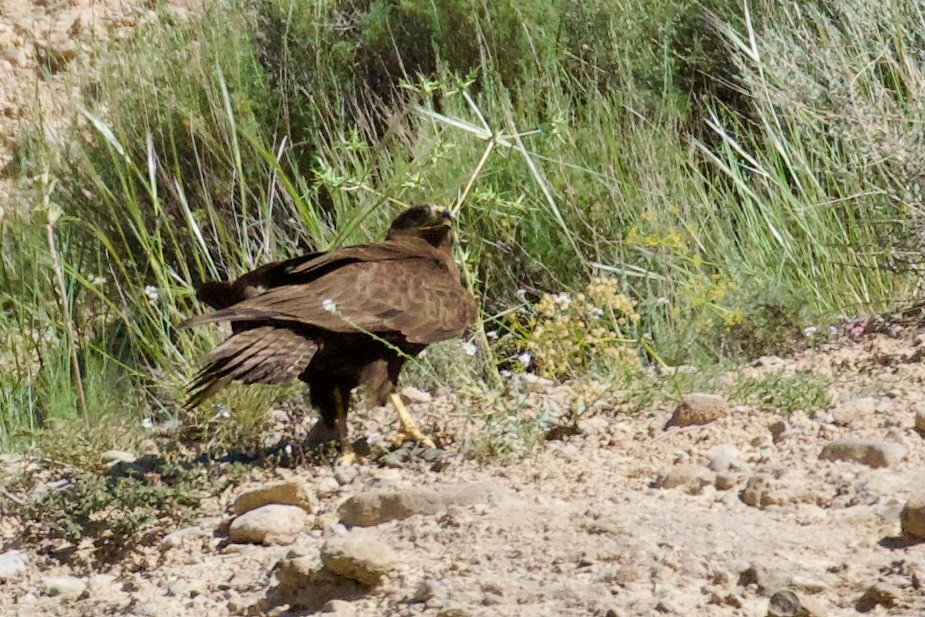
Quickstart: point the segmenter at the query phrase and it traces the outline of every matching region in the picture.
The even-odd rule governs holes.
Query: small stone
[[[400,395],[403,402],[407,404],[420,404],[432,402],[432,395],[429,393],[413,387],[406,387],[401,390]]]
[[[704,487],[713,483],[715,479],[713,474],[697,465],[689,464],[683,464],[674,466],[666,472],[660,475],[656,482],[657,487],[665,489],[682,488],[693,494],[699,494]]]
[[[271,483],[258,488],[247,491],[238,496],[234,504],[235,514],[240,515],[263,506],[274,504],[296,506],[311,514],[314,510],[314,503],[306,484],[297,480],[288,480]]]
[[[683,400],[677,407],[669,420],[664,427],[665,431],[671,427],[682,427],[708,424],[726,415],[728,411],[728,403],[722,396],[703,393],[692,393],[685,396]]]
[[[811,575],[805,574],[796,574],[790,578],[790,585],[792,588],[810,593],[819,593],[828,589],[830,585],[825,581]]]
[[[921,434],[925,435],[925,405],[921,405],[917,410],[915,414],[914,423],[914,428]]]
[[[337,494],[340,490],[340,485],[336,479],[332,477],[328,477],[321,480],[316,487],[317,494],[321,497],[329,497]]]
[[[433,600],[444,601],[449,598],[449,591],[446,585],[441,581],[434,579],[425,579],[418,584],[414,594],[414,600],[418,602],[427,602]]]
[[[543,394],[555,387],[555,382],[549,379],[530,373],[523,373],[520,377],[524,392],[530,393]]]
[[[731,472],[726,472],[722,473],[718,473],[714,485],[717,490],[730,490],[734,488],[739,481],[739,477],[738,474]]]
[[[299,534],[303,532],[309,522],[309,515],[299,506],[272,504],[253,509],[234,519],[229,527],[229,538],[232,542],[241,543],[260,543],[267,545],[292,543]]]
[[[789,424],[784,420],[777,420],[768,427],[771,434],[773,443],[779,443],[786,439],[793,431]]]
[[[371,486],[375,488],[384,488],[396,485],[402,480],[402,473],[400,469],[390,468],[386,469],[383,469],[376,473],[371,482]]]
[[[338,512],[341,522],[349,527],[360,526],[374,526],[393,520],[400,520],[419,514],[433,515],[442,513],[451,505],[467,506],[479,504],[495,504],[516,502],[516,498],[510,490],[490,481],[456,484],[438,484],[427,487],[400,489],[386,489],[362,493],[352,496],[339,507]]]
[[[0,50],[0,60],[4,60],[13,66],[23,66],[25,59],[21,51],[17,49],[8,48]]]
[[[356,581],[369,587],[377,586],[382,578],[392,570],[397,563],[397,556],[389,547],[377,539],[366,534],[353,533],[345,536],[337,536],[327,540],[321,548],[321,559],[324,566],[329,570],[345,578]]]
[[[0,581],[6,581],[14,579],[26,572],[27,568],[25,560],[20,555],[18,551],[10,551],[0,554]]]
[[[894,606],[902,594],[901,590],[894,586],[882,582],[878,582],[866,589],[855,605],[855,609],[860,612],[864,613],[873,611],[877,606],[881,606],[885,608],[890,608]]]
[[[210,535],[208,531],[198,526],[191,526],[173,532],[163,537],[160,543],[161,550],[164,551],[179,547],[188,541],[198,538],[204,538]]]
[[[79,578],[68,576],[59,576],[57,577],[48,577],[43,579],[41,585],[43,591],[47,596],[60,597],[66,599],[74,599],[78,598],[85,593],[87,586],[86,582]]]
[[[763,565],[757,564],[752,564],[739,574],[738,585],[744,587],[754,585],[759,594],[765,596],[770,596],[772,592],[784,585],[785,581],[785,577],[780,573],[769,569]]]
[[[708,467],[711,471],[718,472],[724,472],[736,466],[741,457],[737,448],[730,444],[719,444],[711,450]]]
[[[877,410],[878,400],[872,397],[865,397],[847,401],[840,404],[832,410],[832,417],[835,424],[839,426],[849,426],[855,423],[860,418],[873,416]]]
[[[207,590],[206,584],[201,580],[179,579],[170,583],[167,588],[167,596],[172,597],[189,598],[204,594]]]
[[[103,463],[109,465],[113,465],[119,463],[123,463],[130,464],[136,462],[137,458],[135,455],[129,452],[120,450],[107,450],[100,455],[100,458]]]
[[[856,439],[841,439],[825,445],[819,456],[819,460],[849,462],[866,465],[873,468],[888,467],[896,464],[904,458],[906,453],[906,448],[900,444],[889,442],[880,442]]]
[[[902,533],[907,537],[919,540],[925,540],[925,495],[920,495],[911,498],[907,501],[900,514],[900,518]]]
[[[780,503],[782,501],[773,493],[770,477],[763,474],[759,474],[749,478],[744,489],[740,493],[741,500],[747,505],[761,509]]]
[[[816,608],[809,605],[803,600],[793,591],[788,589],[784,589],[776,592],[771,596],[767,613],[768,617],[823,617]]]
[[[346,601],[337,599],[332,599],[325,603],[322,609],[322,612],[328,614],[334,614],[343,617],[349,617],[355,614],[355,609],[353,605]]]
[[[458,607],[453,607],[444,609],[437,613],[436,617],[471,617],[472,613],[464,608]]]

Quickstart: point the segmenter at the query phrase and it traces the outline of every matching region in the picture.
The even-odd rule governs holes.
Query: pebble
[[[849,462],[866,465],[873,468],[894,466],[906,456],[906,448],[900,444],[893,442],[881,442],[857,439],[841,439],[825,445],[819,456],[819,460]]]
[[[321,548],[321,559],[324,566],[329,570],[345,578],[356,581],[369,587],[377,586],[382,578],[396,566],[398,560],[394,552],[381,541],[367,534],[352,533],[344,536],[336,536],[327,540]]]
[[[18,551],[9,551],[4,553],[0,554],[0,581],[6,581],[14,579],[25,573],[27,568],[26,563]]]
[[[56,577],[48,577],[43,579],[41,585],[42,590],[46,595],[66,599],[74,599],[79,597],[84,594],[87,589],[87,585],[85,581],[76,577],[66,576],[58,576]]]
[[[311,514],[315,509],[314,500],[308,488],[304,482],[296,480],[288,480],[270,483],[254,489],[249,490],[239,495],[235,501],[234,506],[235,514],[240,515],[270,504],[286,505],[298,507]]]
[[[919,495],[911,498],[907,501],[900,514],[900,518],[902,533],[907,537],[925,541],[925,495]]]
[[[692,393],[685,396],[682,401],[676,408],[668,422],[664,426],[665,430],[672,427],[683,427],[695,425],[704,425],[715,421],[724,416],[728,413],[728,404],[725,398],[719,395],[703,393]]]
[[[310,516],[299,506],[271,504],[254,509],[234,519],[229,527],[229,538],[232,542],[243,543],[260,543],[267,545],[292,543],[298,535],[304,531],[308,524]]]

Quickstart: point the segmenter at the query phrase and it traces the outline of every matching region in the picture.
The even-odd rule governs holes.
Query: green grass
[[[924,48],[915,11],[901,1],[884,12],[865,0],[851,16],[803,3],[798,11],[772,4],[743,9],[737,2],[566,2],[443,0],[433,3],[288,2],[284,0],[239,1],[187,25],[161,14],[103,53],[91,70],[76,76],[81,94],[70,105],[75,128],[63,148],[47,142],[38,128],[24,139],[16,172],[22,179],[23,202],[43,204],[36,211],[7,211],[0,228],[0,367],[0,449],[30,448],[54,419],[78,430],[95,430],[116,417],[140,432],[142,418],[178,419],[214,448],[236,447],[263,431],[264,411],[282,389],[234,388],[191,416],[180,411],[181,387],[218,331],[177,332],[173,325],[196,310],[193,287],[206,278],[233,276],[274,258],[376,238],[401,204],[433,200],[459,208],[459,257],[483,308],[477,359],[436,352],[408,373],[425,384],[492,381],[499,357],[485,347],[484,330],[499,331],[511,358],[512,311],[545,292],[579,292],[594,275],[615,277],[621,291],[635,300],[648,356],[664,362],[705,364],[785,349],[803,324],[885,309],[911,294],[915,279],[879,267],[880,262],[918,255],[920,144],[911,139],[923,73],[914,59]],[[44,223],[59,211],[52,241],[61,259],[56,267]],[[87,417],[81,412],[77,383],[83,386]],[[215,413],[225,406],[235,412],[227,422]]]

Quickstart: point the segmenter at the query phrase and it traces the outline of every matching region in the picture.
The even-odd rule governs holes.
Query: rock
[[[788,589],[784,589],[776,592],[770,598],[767,617],[824,617],[824,613],[811,602],[801,598],[793,591]]]
[[[316,487],[317,494],[321,497],[327,497],[335,495],[340,491],[340,485],[336,479],[332,477],[328,477],[321,480]]]
[[[841,439],[825,445],[819,456],[819,460],[849,462],[866,465],[873,468],[886,467],[894,465],[901,461],[905,456],[906,448],[900,444],[889,442],[880,442],[856,439]]]
[[[229,527],[229,538],[232,542],[243,543],[261,543],[265,545],[292,543],[299,534],[303,532],[309,522],[309,515],[300,506],[272,504],[263,506],[247,512],[234,519]]]
[[[860,418],[873,416],[877,410],[878,400],[872,397],[865,397],[847,401],[840,404],[832,410],[832,417],[835,424],[841,426],[849,426],[853,424]]]
[[[337,599],[332,599],[324,604],[322,611],[327,614],[333,614],[345,617],[349,617],[355,614],[355,609],[352,604],[346,601]]]
[[[436,617],[471,617],[473,614],[469,611],[463,608],[459,607],[453,607],[444,609],[437,613]]]
[[[708,467],[711,471],[718,472],[724,472],[732,468],[736,467],[741,457],[741,455],[737,448],[730,444],[720,444],[711,449]]]
[[[697,465],[689,464],[681,464],[673,467],[666,472],[660,475],[656,482],[657,486],[664,489],[681,488],[685,489],[693,494],[699,494],[704,487],[713,483],[715,479],[713,474]]]
[[[0,555],[0,581],[6,581],[15,579],[27,571],[27,567],[26,562],[20,555],[18,551],[8,551]]]
[[[25,62],[25,58],[22,52],[17,49],[8,48],[0,50],[0,60],[3,60],[16,67],[23,66]]]
[[[247,491],[238,496],[234,504],[235,514],[240,515],[269,504],[276,504],[294,506],[298,507],[309,513],[314,512],[314,503],[308,488],[303,482],[296,480],[288,480],[270,483],[258,488]]]
[[[87,589],[87,585],[85,581],[79,578],[68,576],[59,576],[57,577],[47,577],[42,580],[41,585],[42,590],[46,595],[60,597],[64,599],[76,599],[83,595]]]
[[[684,427],[694,425],[702,425],[710,423],[726,415],[728,411],[728,403],[722,396],[702,393],[692,393],[686,395],[664,427],[665,431],[671,427]]]
[[[432,398],[431,394],[413,387],[406,387],[401,390],[400,395],[403,402],[407,404],[419,404],[432,402]]]
[[[763,509],[770,505],[780,503],[780,499],[776,497],[772,490],[771,480],[769,476],[759,474],[749,478],[744,489],[740,493],[741,500],[747,505],[761,509]]]
[[[785,584],[786,578],[781,572],[769,570],[765,565],[753,564],[739,574],[738,585],[744,587],[754,585],[757,591],[760,595],[769,596],[776,590]]]
[[[730,490],[738,484],[739,480],[738,474],[730,472],[726,472],[722,473],[717,473],[714,485],[717,490]]]
[[[137,458],[135,455],[129,452],[120,450],[108,450],[100,454],[100,458],[103,463],[109,465],[113,465],[119,463],[123,463],[130,464],[136,462]]]
[[[789,424],[784,420],[777,420],[768,427],[771,434],[773,443],[779,443],[783,441],[792,434],[793,431]]]
[[[426,487],[402,489],[387,489],[359,494],[351,497],[339,507],[338,512],[341,522],[349,527],[356,526],[374,526],[388,521],[404,519],[419,514],[433,515],[443,513],[449,505],[465,506],[479,504],[495,504],[511,502],[517,500],[511,491],[491,481],[483,481],[461,484],[439,484]]]
[[[907,501],[900,514],[900,518],[902,533],[907,537],[919,540],[925,540],[925,495],[919,495],[911,498]]]
[[[352,533],[345,536],[337,536],[327,540],[321,548],[321,559],[324,566],[331,571],[345,578],[356,581],[369,587],[377,586],[382,578],[394,568],[397,563],[397,556],[389,547],[377,539],[367,534]]]
[[[173,532],[163,537],[160,543],[161,550],[164,551],[179,547],[189,540],[208,537],[210,533],[201,527],[197,526],[191,526]]]
[[[914,426],[915,430],[921,434],[925,435],[925,405],[921,405],[917,410],[915,414],[914,422]]]
[[[167,588],[167,596],[171,597],[188,598],[194,597],[205,593],[208,589],[204,581],[193,579],[179,579],[170,583]]]
[[[446,601],[449,597],[449,591],[446,585],[441,581],[434,579],[425,579],[418,584],[413,597],[416,602],[427,602],[433,600]]]
[[[894,606],[902,595],[902,591],[895,586],[882,582],[878,582],[866,589],[855,605],[855,609],[860,612],[865,613],[873,611],[876,607],[881,606],[885,608],[890,608]]]
[[[555,382],[549,379],[530,373],[524,373],[520,375],[520,379],[524,392],[540,394],[544,394],[555,387]]]
[[[327,569],[321,568],[316,557],[302,556],[289,556],[280,563],[277,573],[280,594],[283,600],[294,608],[306,609],[310,612],[325,609],[332,602],[337,602],[331,606],[342,610],[341,601],[360,598],[367,592],[367,588],[352,580],[346,579]],[[348,615],[352,613],[342,613]]]

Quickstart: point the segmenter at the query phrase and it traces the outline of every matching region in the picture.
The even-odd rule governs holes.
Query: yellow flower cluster
[[[625,368],[638,365],[639,360],[635,348],[636,337],[630,332],[639,320],[639,314],[635,312],[635,302],[620,291],[616,280],[604,277],[593,278],[583,292],[573,295],[562,293],[544,295],[534,307],[535,311],[527,330],[526,347],[539,373],[551,377],[567,376],[581,369],[596,366],[611,368]]]

